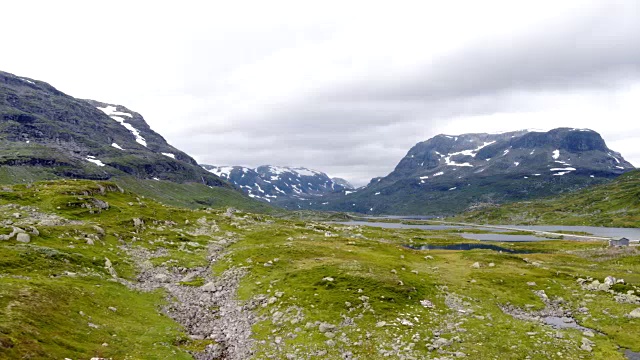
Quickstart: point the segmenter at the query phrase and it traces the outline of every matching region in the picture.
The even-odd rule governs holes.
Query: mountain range
[[[353,190],[353,186],[346,180],[339,178],[331,178],[323,172],[300,167],[286,167],[266,165],[255,168],[236,166],[223,166],[201,165],[207,170],[237,186],[252,198],[260,199],[271,203],[278,204],[291,201],[304,201],[321,197],[324,195]]]
[[[233,198],[232,203],[256,209],[266,209],[273,205],[287,209],[333,210],[371,214],[446,215],[494,204],[549,196],[607,182],[634,168],[622,155],[610,149],[599,134],[589,129],[560,128],[545,132],[526,130],[496,134],[483,133],[436,136],[413,146],[389,175],[372,179],[367,186],[356,189],[344,179],[330,177],[325,173],[303,167],[286,167],[267,165],[256,167],[200,165],[192,157],[170,145],[161,135],[153,131],[141,115],[123,106],[92,100],[78,99],[65,94],[44,82],[0,72],[0,184],[64,178],[103,180],[116,180],[144,194],[175,204],[194,206],[224,205],[220,198]]]
[[[606,182],[634,168],[622,155],[608,148],[601,136],[597,132],[586,129],[558,128],[547,132],[525,130],[496,134],[485,134],[439,135],[413,146],[388,176],[372,179],[368,185],[353,192],[326,196],[321,201],[300,203],[303,207],[320,210],[350,211],[371,214],[442,215],[457,213],[466,209],[492,204],[543,197],[575,190],[588,186]]]

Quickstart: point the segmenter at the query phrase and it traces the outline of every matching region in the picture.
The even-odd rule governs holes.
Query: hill
[[[439,135],[414,146],[388,176],[373,179],[367,186],[356,191],[331,196],[315,202],[300,205],[319,210],[352,211],[369,214],[434,215],[448,215],[458,213],[479,204],[495,204],[532,199],[570,192],[589,186],[608,182],[620,175],[635,168],[620,155],[608,148],[601,136],[596,132],[586,129],[559,128],[547,132],[523,131],[494,134]]]
[[[588,188],[576,192],[539,200],[507,204],[495,207],[486,207],[464,213],[454,219],[478,223],[532,225],[536,224],[605,226],[616,227],[640,227],[640,170],[635,170],[622,175],[613,182]]]
[[[141,115],[123,106],[104,103],[99,101],[78,99],[65,94],[44,82],[0,72],[0,184],[29,183],[34,181],[66,178],[77,179],[109,180],[124,183],[142,193],[173,205],[188,206],[236,206],[255,211],[272,209],[244,196],[226,181],[201,168],[193,158],[167,143],[163,137],[152,130]],[[158,186],[165,191],[154,191]],[[228,203],[222,199],[234,198]]]

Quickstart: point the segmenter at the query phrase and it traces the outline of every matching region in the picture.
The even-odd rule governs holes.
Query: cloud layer
[[[152,127],[172,143],[205,164],[254,166],[269,164],[311,167],[362,185],[372,177],[387,175],[411,146],[439,133],[491,132],[531,128],[548,129],[561,126],[591,128],[602,133],[609,146],[640,166],[640,124],[640,3],[631,0],[611,2],[591,1],[538,2],[525,5],[507,1],[475,2],[452,1],[437,5],[420,2],[375,3],[369,2],[324,2],[313,7],[297,2],[241,2],[225,5],[194,3],[187,5],[159,2],[149,9],[140,4],[63,2],[54,4],[25,2],[11,5],[16,16],[0,24],[4,34],[22,25],[26,15],[39,26],[26,28],[7,40],[6,48],[15,49],[14,56],[2,60],[3,70],[47,81],[75,96],[122,104],[143,114]]]

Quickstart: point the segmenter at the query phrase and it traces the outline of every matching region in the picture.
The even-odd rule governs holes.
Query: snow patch
[[[166,153],[162,152],[161,154],[165,156],[169,157],[173,159],[176,159],[175,155],[171,153]]]
[[[449,188],[448,191],[451,191],[457,189],[457,187],[451,187],[453,188]]]
[[[465,166],[470,167],[474,166],[467,162],[463,163],[457,163],[454,161],[449,160],[452,156],[461,155],[475,157],[479,151],[483,148],[492,144],[497,141],[491,141],[489,142],[485,142],[481,145],[474,149],[465,150],[453,153],[446,154],[445,161],[446,165],[451,166],[456,166],[463,167]],[[438,155],[443,156],[437,152]]]
[[[291,170],[301,176],[314,176],[318,174],[316,171],[304,168],[294,168]]]
[[[520,163],[518,162],[514,162],[514,164],[516,167],[520,165]]]
[[[121,112],[117,111],[117,106],[107,105],[107,106],[103,108],[99,107],[96,108],[100,110],[103,112],[107,115],[112,116],[126,116],[130,118],[133,118],[132,114],[124,112]]]
[[[380,192],[377,192],[373,195],[380,195]]]
[[[124,150],[123,148],[118,145],[118,144],[114,142],[114,143],[111,144],[111,146],[115,148],[120,150]]]
[[[614,156],[610,153],[607,154],[614,159],[618,164],[620,164],[620,160],[616,157]]]
[[[432,175],[434,177],[440,176],[444,174],[444,172],[439,172]]]
[[[36,85],[35,82],[32,81],[25,78],[18,78],[21,80],[26,82],[30,84]]]
[[[551,168],[550,171],[575,171],[576,169],[572,167],[569,167],[565,168]]]
[[[232,166],[223,166],[219,167],[215,167],[209,170],[208,171],[214,174],[219,177],[223,177],[228,178],[233,168]]]
[[[560,151],[557,149],[553,151],[552,157],[555,161],[556,160],[558,159],[560,155]]]
[[[123,118],[119,116],[110,116],[111,118],[119,123],[127,129],[134,135],[135,139],[135,141],[144,146],[147,147],[147,144],[145,139],[141,136],[139,131],[130,124],[125,122],[124,118]]]
[[[106,165],[101,161],[97,159],[96,160],[94,156],[87,156],[86,160],[96,165],[102,167]]]

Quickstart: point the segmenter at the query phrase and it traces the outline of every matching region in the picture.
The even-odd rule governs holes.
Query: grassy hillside
[[[257,213],[278,213],[283,211],[268,204],[249,198],[238,191],[223,187],[212,187],[197,183],[178,183],[167,181],[140,179],[129,176],[113,177],[111,180],[122,187],[134,192],[139,195],[148,197],[166,205],[191,208],[221,208],[232,207],[242,210]],[[29,184],[35,181],[62,179],[53,173],[49,167],[0,166],[0,185],[23,184]]]
[[[620,227],[640,227],[640,170],[636,170],[620,176],[613,182],[588,188],[580,191],[559,196],[535,201],[520,202],[468,212],[454,218],[455,220],[480,223],[507,224],[529,224],[584,225]]]
[[[164,204],[181,207],[198,208],[220,208],[233,207],[240,210],[256,213],[279,213],[283,211],[273,207],[265,203],[249,198],[238,191],[227,188],[217,187],[211,187],[197,183],[189,183],[179,184],[167,181],[145,180],[137,179],[130,177],[122,177],[113,179],[114,182],[127,189],[137,194],[151,198]]]
[[[403,245],[473,243],[450,231],[396,230],[338,225],[219,210],[195,210],[167,206],[118,188],[115,183],[65,180],[0,187],[0,235],[9,235],[17,226],[30,234],[30,243],[0,239],[0,359],[41,358],[187,359],[202,356],[226,358],[311,358],[334,359],[431,358],[518,359],[525,353],[532,359],[623,359],[619,347],[639,350],[640,319],[627,316],[640,305],[636,295],[640,290],[640,252],[635,248],[610,251],[597,242],[548,241],[532,243],[496,243],[511,250],[528,252],[413,250]],[[576,318],[579,324],[594,330],[590,333],[575,329],[556,330],[535,320],[536,315],[549,313]],[[598,291],[588,288],[581,279],[603,279],[610,275],[626,282]]]

